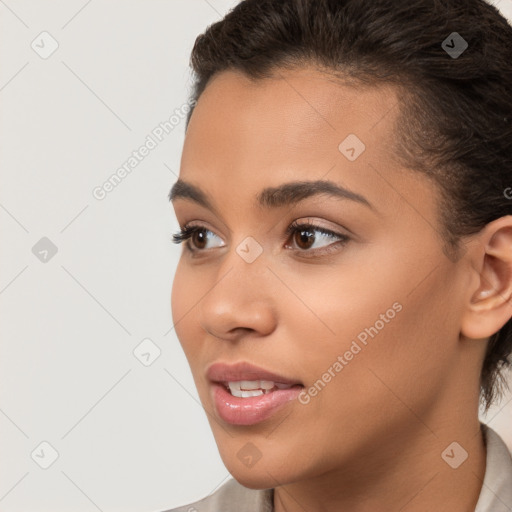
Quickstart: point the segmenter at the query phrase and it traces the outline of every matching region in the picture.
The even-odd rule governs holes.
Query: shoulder
[[[169,510],[162,512],[273,512],[273,489],[268,489],[260,490],[250,489],[243,486],[234,479],[231,479],[210,495],[198,501]]]

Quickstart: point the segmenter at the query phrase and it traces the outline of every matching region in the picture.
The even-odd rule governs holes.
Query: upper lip
[[[207,370],[207,376],[211,381],[218,382],[254,381],[263,380],[293,385],[298,384],[303,385],[300,381],[283,376],[251,364],[247,362],[240,362],[233,364],[229,364],[217,362],[210,365]]]

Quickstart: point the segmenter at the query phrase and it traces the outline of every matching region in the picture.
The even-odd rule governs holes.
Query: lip
[[[229,365],[229,364],[217,362],[209,366],[206,373],[210,383],[210,398],[214,404],[218,416],[227,423],[234,425],[252,425],[266,420],[287,404],[295,400],[304,387],[300,381],[269,371],[246,362],[241,362]],[[265,380],[292,385],[287,389],[278,389],[262,395],[244,398],[232,396],[223,383],[243,380]]]
[[[302,384],[299,380],[289,378],[256,366],[246,362],[240,362],[233,364],[229,364],[218,362],[208,366],[206,374],[210,381],[220,383],[247,380],[266,380],[280,383],[293,385]]]

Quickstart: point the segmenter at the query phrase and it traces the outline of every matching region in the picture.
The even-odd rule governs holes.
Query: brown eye
[[[290,248],[302,256],[309,257],[330,253],[337,250],[348,243],[350,237],[310,223],[305,223],[301,224],[294,222],[287,229],[285,234],[287,240],[291,240],[292,245],[285,245],[286,248]],[[208,242],[215,237],[220,237],[204,226],[187,225],[178,232],[172,235],[173,243],[181,243],[186,240],[185,248],[192,253],[196,252],[198,253],[206,251]],[[321,243],[322,239],[327,242],[319,247],[314,247],[318,242]],[[216,247],[225,246],[223,243]]]
[[[207,241],[206,231],[208,231],[204,228],[200,228],[195,230],[192,234],[190,239],[193,243],[194,246],[199,249],[204,249],[203,243],[204,244],[206,245]]]
[[[325,253],[337,250],[340,245],[344,245],[351,239],[346,235],[340,234],[319,226],[309,223],[300,224],[294,221],[287,229],[287,235],[291,238],[292,246],[298,247],[297,252],[308,256],[308,253],[315,254]],[[327,242],[330,242],[315,248],[314,246],[317,242],[321,243],[322,239]]]
[[[173,243],[180,243],[185,242],[184,247],[191,252],[201,252],[207,249],[205,246],[211,238],[218,237],[217,235],[207,228],[203,226],[193,226],[187,225],[180,230],[179,232],[172,235],[172,239]]]
[[[294,233],[297,244],[301,249],[308,250],[315,241],[315,236],[312,231],[306,229],[302,229]]]

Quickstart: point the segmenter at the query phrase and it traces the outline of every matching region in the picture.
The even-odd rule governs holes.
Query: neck
[[[486,450],[477,414],[468,414],[467,402],[461,401],[466,408],[465,412],[454,407],[441,409],[450,413],[446,415],[438,414],[436,422],[431,416],[428,425],[418,419],[414,426],[406,425],[403,430],[385,434],[377,447],[373,446],[367,453],[359,453],[357,460],[349,461],[341,467],[312,478],[276,487],[274,491],[274,512],[375,512],[430,512],[434,510],[440,512],[474,512],[482,486],[486,464]],[[464,453],[460,447],[454,444],[452,449],[446,450],[455,441],[468,453],[467,459],[455,469],[451,465],[456,466]]]

